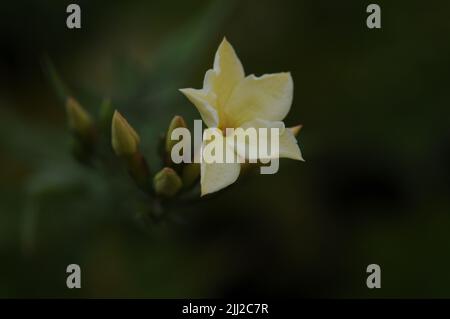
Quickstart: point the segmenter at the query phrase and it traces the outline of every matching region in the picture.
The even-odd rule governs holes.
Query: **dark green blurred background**
[[[450,76],[450,2],[376,1],[382,8],[382,30],[370,30],[365,26],[367,1],[83,1],[76,1],[82,8],[82,30],[70,30],[65,27],[67,1],[3,1],[0,10],[0,297],[210,297],[237,296],[313,297],[450,297],[450,117],[449,98]],[[120,165],[116,175],[82,166],[72,159],[64,108],[46,74],[49,70],[45,61],[50,60],[72,94],[93,114],[97,114],[102,100],[108,97],[140,133],[144,150],[153,169],[159,168],[155,151],[156,141],[176,113],[190,121],[199,117],[194,107],[176,90],[183,87],[201,87],[204,73],[212,64],[215,51],[224,35],[233,44],[248,73],[293,72],[295,98],[286,125],[304,124],[299,140],[306,162],[282,160],[278,175],[256,175],[193,206],[177,208],[177,222],[145,223],[137,190]],[[382,289],[369,290],[366,286],[366,266],[374,262],[382,266]],[[82,289],[66,289],[66,267],[73,262],[82,268]]]

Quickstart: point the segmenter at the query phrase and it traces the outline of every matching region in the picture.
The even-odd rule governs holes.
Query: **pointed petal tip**
[[[300,161],[305,162],[305,161],[301,153],[299,154],[297,154],[290,157],[287,157],[287,158]]]
[[[298,147],[298,152],[297,157],[296,159],[300,161],[305,162],[305,158],[304,160],[303,155],[300,149],[300,147]]]
[[[180,92],[187,97],[191,96],[195,90],[196,89],[188,88],[183,88],[179,89]]]
[[[293,82],[292,73],[289,71],[283,73],[287,76],[287,77],[290,82]]]
[[[186,88],[182,88],[178,90],[180,91],[179,92],[185,96],[185,97],[189,99],[190,95],[192,95],[191,92],[192,89]]]
[[[225,35],[222,40],[220,45],[224,44],[225,45],[230,45],[230,44],[227,38],[226,37]]]
[[[200,192],[201,193],[200,196],[201,197],[203,198],[204,196],[210,194],[211,192],[205,190],[205,189],[202,183],[200,183],[201,187]]]
[[[116,109],[113,114],[113,122],[117,121],[121,121],[125,119],[124,118],[122,114]]]
[[[289,129],[294,135],[296,137],[298,136],[300,132],[303,127],[303,125],[301,124],[299,125],[297,125],[289,128]]]
[[[230,43],[226,37],[224,37],[221,42],[217,50],[216,54],[219,53],[232,52],[232,53],[234,56],[235,54],[237,59],[237,55],[234,48],[232,44]]]

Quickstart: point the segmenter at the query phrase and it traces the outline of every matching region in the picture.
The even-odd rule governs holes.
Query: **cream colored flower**
[[[202,89],[195,89],[189,88],[180,90],[197,108],[203,120],[208,127],[220,130],[226,145],[230,144],[226,140],[234,137],[225,135],[226,128],[245,128],[278,127],[280,132],[279,141],[279,156],[299,160],[303,160],[295,137],[291,130],[286,129],[282,121],[288,113],[291,107],[293,96],[293,81],[290,73],[267,74],[260,77],[253,75],[245,76],[243,67],[231,44],[224,38],[216,53],[213,68],[206,72]],[[231,163],[207,163],[203,161],[201,165],[201,190],[203,195],[217,191],[226,187],[236,181],[240,172],[240,166],[239,162]],[[239,156],[244,157],[238,145],[234,150]]]

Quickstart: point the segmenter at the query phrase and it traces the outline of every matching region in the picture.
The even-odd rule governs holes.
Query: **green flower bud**
[[[66,110],[68,118],[68,124],[71,130],[76,134],[80,136],[86,137],[92,134],[93,128],[93,122],[91,117],[81,105],[73,98],[69,97],[66,101]]]
[[[176,172],[172,168],[165,167],[159,172],[155,175],[153,181],[154,189],[157,195],[163,196],[169,198],[175,196],[177,192],[181,189],[183,184],[182,181]]]
[[[112,120],[112,126],[111,130],[112,134],[112,146],[117,156],[131,156],[137,152],[140,141],[139,135],[136,132],[122,115],[117,111],[115,111]]]
[[[174,116],[170,123],[166,136],[165,147],[165,149],[169,156],[170,158],[170,155],[172,148],[178,141],[171,140],[171,135],[173,131],[177,128],[185,128],[187,127],[183,117],[179,116]]]
[[[198,163],[187,163],[183,168],[182,173],[182,177],[183,185],[186,189],[187,188],[191,186],[199,179],[200,175],[200,164]]]

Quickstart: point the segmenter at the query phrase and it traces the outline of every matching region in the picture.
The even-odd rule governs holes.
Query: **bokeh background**
[[[450,297],[450,118],[449,95],[450,77],[450,2],[376,1],[382,8],[382,30],[370,30],[365,26],[367,1],[304,0],[300,1],[81,1],[76,1],[82,8],[82,30],[70,30],[65,27],[67,1],[3,1],[0,10],[0,297],[126,297],[151,298],[253,296],[270,297]],[[113,172],[82,166],[71,155],[71,137],[60,92],[70,92],[95,117],[104,98],[109,98],[140,133],[145,154],[154,172],[161,167],[154,147],[175,113],[183,116],[190,122],[199,117],[192,105],[176,89],[201,86],[204,73],[212,64],[215,51],[224,35],[233,44],[248,73],[292,72],[295,86],[294,104],[286,120],[287,125],[304,124],[299,140],[306,162],[282,160],[279,174],[262,176],[257,174],[194,205],[179,206],[174,213],[178,218],[157,223],[147,220],[145,202],[121,165],[114,166]],[[382,268],[382,289],[369,290],[366,286],[366,267],[373,262]],[[66,289],[66,267],[73,262],[82,268],[82,289]],[[106,146],[109,138],[107,126],[102,135]]]

